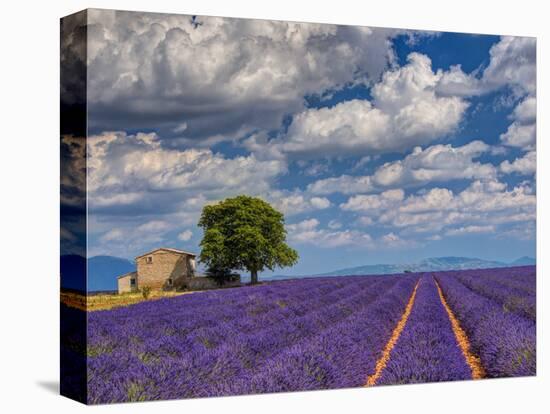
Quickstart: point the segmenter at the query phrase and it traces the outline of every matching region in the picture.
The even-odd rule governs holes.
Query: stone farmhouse
[[[204,277],[198,277],[196,274],[196,255],[192,253],[181,250],[170,248],[159,248],[143,254],[135,258],[137,271],[131,272],[118,277],[118,294],[123,293],[137,291],[144,287],[149,287],[153,290],[173,290],[191,287],[208,288],[208,285],[213,285],[213,281]]]

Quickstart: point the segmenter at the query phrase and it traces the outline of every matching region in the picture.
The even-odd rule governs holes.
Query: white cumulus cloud
[[[401,160],[387,162],[376,169],[372,176],[353,176],[345,175],[318,180],[308,186],[308,190],[316,194],[329,194],[339,192],[345,194],[368,193],[389,187],[398,187],[405,188],[435,182],[444,182],[460,179],[491,179],[496,177],[497,168],[490,164],[484,164],[474,160],[482,154],[490,151],[490,146],[480,141],[473,141],[460,147],[454,147],[450,144],[441,144],[430,146],[424,149],[420,147],[415,147],[412,152]]]
[[[185,230],[178,235],[178,239],[182,241],[189,241],[193,235],[193,232],[190,230]]]
[[[334,107],[318,108],[311,108],[296,114],[286,133],[277,138],[269,140],[263,135],[254,135],[245,142],[245,146],[252,151],[262,152],[267,156],[309,158],[344,155],[354,155],[365,153],[401,152],[418,145],[426,144],[455,130],[458,126],[468,105],[463,98],[452,96],[438,96],[434,91],[441,74],[432,72],[431,61],[426,55],[411,53],[405,66],[387,71],[383,75],[381,81],[374,85],[372,89],[373,101],[355,99],[338,103]]]
[[[129,135],[123,132],[110,132],[88,138],[88,188],[92,210],[102,207],[121,205],[133,205],[137,207],[155,209],[155,204],[168,198],[172,201],[171,208],[178,206],[173,200],[185,201],[199,195],[214,200],[224,196],[243,192],[257,194],[265,192],[269,189],[274,178],[287,170],[284,161],[275,160],[259,161],[253,155],[227,158],[208,149],[192,149],[182,150],[162,148],[156,134],[143,134]]]
[[[513,121],[508,128],[507,131],[500,136],[501,142],[505,145],[513,147],[518,147],[527,151],[535,150],[536,142],[536,99],[532,96],[528,96],[517,105],[511,117]]]
[[[512,173],[517,173],[521,175],[528,175],[536,173],[536,151],[530,151],[520,158],[516,158],[514,161],[510,162],[507,160],[503,161],[500,165],[500,169],[503,173],[507,174]]]
[[[356,212],[379,224],[401,229],[406,233],[428,233],[429,237],[436,235],[441,236],[440,232],[444,229],[446,235],[473,233],[476,229],[497,230],[500,226],[518,222],[529,223],[535,221],[536,198],[531,187],[528,183],[522,183],[509,190],[505,184],[495,180],[475,181],[463,191],[456,193],[446,188],[434,188],[427,191],[421,191],[400,199],[389,200],[382,195],[357,196],[351,197],[349,202],[341,206],[344,210],[354,203]],[[369,197],[369,208],[362,207],[358,202],[364,197]]]
[[[101,129],[119,129],[131,124],[136,128],[155,128],[194,140],[208,138],[226,139],[248,133],[252,130],[278,128],[285,114],[299,111],[304,105],[304,96],[323,93],[357,81],[368,82],[378,79],[380,74],[395,60],[390,39],[400,31],[387,29],[262,20],[132,12],[90,9],[88,13],[88,97],[91,114],[90,127]]]
[[[354,246],[360,248],[365,248],[372,247],[372,239],[369,234],[355,230],[339,230],[319,228],[320,222],[314,218],[310,218],[294,224],[290,224],[286,226],[288,233],[289,241],[302,244],[309,244],[324,248],[329,248],[347,246]]]

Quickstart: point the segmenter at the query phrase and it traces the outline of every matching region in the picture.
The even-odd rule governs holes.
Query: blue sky
[[[264,198],[286,214],[288,241],[298,251],[301,259],[295,267],[276,272],[290,274],[316,273],[364,264],[409,262],[432,256],[466,256],[508,261],[524,255],[535,256],[535,40],[531,38],[424,32],[389,29],[182,16],[94,10],[89,13],[88,50],[88,126],[89,256],[104,254],[130,258],[161,245],[199,252],[201,233],[196,224],[203,205],[242,193]]]

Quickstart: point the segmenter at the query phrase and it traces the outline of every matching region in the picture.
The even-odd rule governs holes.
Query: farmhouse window
[[[131,287],[135,287],[136,283],[136,279],[132,278],[131,280],[130,278],[130,283]]]
[[[168,279],[167,280],[167,284],[170,286],[172,286],[172,279],[170,278]]]
[[[146,262],[147,264],[151,264],[153,262],[153,258],[152,256],[148,256],[147,258],[146,256]]]

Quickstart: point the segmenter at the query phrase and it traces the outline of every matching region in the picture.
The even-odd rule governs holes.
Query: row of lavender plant
[[[503,312],[502,305],[494,300],[479,294],[473,291],[458,281],[452,274],[438,274],[436,277],[450,306],[460,321],[470,340],[473,352],[479,356],[486,372],[489,377],[506,377],[536,375],[536,327],[534,321],[517,314]]]
[[[466,275],[475,276],[486,281],[492,281],[519,290],[524,294],[529,295],[536,295],[536,266],[522,266],[520,267],[494,268],[488,269],[479,269],[465,270],[442,272],[457,275]]]
[[[233,341],[249,344],[248,351],[249,355],[247,361],[248,365],[257,366],[259,359],[275,352],[284,344],[287,337],[291,337],[295,340],[320,330],[328,323],[332,323],[346,316],[356,308],[363,306],[395,283],[395,279],[373,280],[367,285],[359,286],[353,283],[347,288],[338,291],[339,297],[335,297],[334,293],[329,294],[331,302],[326,301],[326,297],[317,298],[317,302],[322,302],[324,306],[320,306],[316,303],[312,303],[307,314],[293,312],[292,306],[280,307],[265,314],[256,314],[245,316],[243,320],[226,322],[221,319],[217,325],[197,329],[184,335],[178,334],[177,326],[178,322],[172,323],[174,335],[167,337],[165,330],[148,330],[147,342],[129,344],[126,342],[127,334],[121,333],[116,346],[128,346],[136,354],[149,359],[157,359],[172,355],[181,358],[189,357],[190,351],[194,351],[202,353],[224,344],[229,344]],[[223,315],[226,311],[221,303],[219,314]],[[182,344],[186,345],[182,352]]]
[[[359,291],[356,285],[333,281],[319,280],[318,283],[284,283],[225,291],[226,296],[222,295],[198,294],[192,298],[188,296],[162,302],[154,302],[106,312],[91,314],[89,320],[89,347],[91,356],[100,352],[120,347],[136,348],[141,343],[135,334],[144,331],[149,332],[149,344],[156,338],[165,342],[167,337],[174,336],[177,343],[186,342],[189,350],[195,347],[201,350],[205,347],[213,347],[224,339],[215,337],[217,332],[257,332],[259,327],[274,326],[285,321],[290,316],[299,316],[326,307]],[[360,286],[370,286],[384,280],[379,278],[358,281]],[[143,354],[147,349],[137,350]],[[147,315],[156,315],[152,319]],[[129,312],[133,317],[128,317]]]
[[[463,274],[478,275],[486,279],[497,280],[500,282],[514,287],[521,288],[527,292],[531,292],[535,289],[536,267],[534,266],[522,266],[520,267],[490,268],[491,269],[480,269],[460,270],[450,271],[447,273]]]
[[[204,351],[204,344],[192,340],[191,336],[205,327],[215,327],[221,323],[250,319],[249,311],[256,303],[271,304],[273,309],[280,308],[275,305],[275,300],[288,297],[288,292],[292,292],[298,302],[308,297],[326,297],[322,294],[332,295],[347,284],[333,283],[329,280],[319,280],[314,284],[307,284],[300,280],[295,283],[282,283],[218,292],[209,292],[165,300],[161,300],[103,312],[95,312],[89,315],[88,333],[89,337],[88,353],[91,362],[105,363],[97,365],[98,369],[90,369],[90,381],[108,379],[108,373],[117,369],[123,372],[136,364],[149,364],[163,357],[163,349],[170,356],[178,358],[191,357]],[[156,344],[156,353],[148,353],[139,348],[152,347],[147,344]],[[113,364],[118,360],[121,364]]]
[[[156,333],[153,331],[147,331],[147,340],[145,344],[147,346],[153,342],[152,348],[157,346],[161,349],[169,349],[176,350],[176,352],[173,356],[179,360],[173,362],[181,365],[182,358],[189,358],[198,360],[200,363],[196,364],[197,373],[189,372],[189,369],[186,375],[191,378],[202,375],[202,372],[208,369],[207,361],[201,363],[199,358],[206,355],[204,347],[201,346],[195,350],[191,347],[182,347],[184,352],[177,352],[178,346],[182,346],[182,342],[177,338],[165,338],[163,343],[155,343],[151,336]],[[136,345],[129,344],[131,352],[132,350],[134,354],[140,354],[134,349]],[[299,296],[299,285],[295,291],[297,296]],[[209,349],[207,354],[212,354],[215,350]],[[234,358],[236,355],[230,355],[229,358]],[[149,364],[152,361],[142,361]],[[224,346],[222,351],[228,347]],[[166,354],[163,359],[166,360]],[[195,343],[191,340],[191,344]],[[248,319],[254,319],[249,317],[248,317]],[[176,323],[177,325],[177,318]]]
[[[472,373],[458,344],[446,311],[441,302],[433,277],[425,275],[420,281],[412,311],[405,327],[392,351],[391,356],[377,384],[386,384],[420,383],[472,379]]]
[[[368,375],[374,372],[376,362],[403,312],[418,277],[400,277],[399,282],[367,305],[357,310],[338,323],[328,324],[328,328],[288,347],[282,352],[267,360],[261,369],[245,371],[230,381],[215,384],[207,391],[212,395],[223,395],[322,389],[361,386],[365,384]]]
[[[527,295],[536,296],[536,266],[524,266],[522,267],[515,267],[496,269],[491,269],[491,271],[483,275],[483,277],[489,280],[497,281],[502,284],[521,291]]]
[[[339,298],[332,295],[322,298],[313,299],[310,309],[306,312],[295,312],[294,306],[286,306],[276,312],[272,312],[268,315],[258,315],[233,326],[225,326],[221,325],[194,333],[195,337],[208,344],[208,348],[230,341],[245,342],[251,339],[255,342],[254,361],[251,365],[258,366],[259,362],[257,359],[277,352],[287,342],[285,338],[291,337],[295,341],[321,331],[327,326],[337,322],[363,307],[385,292],[395,283],[397,279],[393,278],[365,285],[360,290],[355,283],[340,291]],[[296,304],[296,308],[301,308],[301,304]]]
[[[529,294],[536,294],[536,266],[522,266],[520,267],[512,267],[496,269],[491,269],[487,276],[493,280],[497,279],[508,285],[522,290]]]
[[[297,281],[294,287],[292,283],[285,282],[228,291],[214,291],[144,303],[133,306],[120,308],[108,311],[93,312],[89,317],[90,331],[89,345],[94,352],[117,344],[109,344],[110,341],[125,337],[129,325],[133,326],[130,331],[139,332],[149,328],[150,323],[154,326],[158,324],[165,326],[164,334],[185,336],[189,333],[202,328],[217,326],[221,320],[226,323],[247,320],[250,312],[255,306],[262,310],[258,315],[268,313],[279,308],[283,304],[291,300],[295,303],[304,306],[311,306],[312,298],[338,295],[338,291],[347,285],[321,278],[316,285],[304,285],[304,281]],[[222,315],[216,311],[216,307],[222,307],[226,312]],[[156,318],[152,319],[145,316],[153,314]],[[310,290],[303,288],[301,286],[308,286]],[[197,318],[198,313],[201,317]]]
[[[177,395],[161,397],[168,398],[200,395],[206,388],[206,383],[228,378],[244,369],[257,366],[256,355],[284,348],[284,341],[291,343],[305,334],[318,331],[320,320],[324,320],[328,327],[338,317],[346,317],[354,307],[359,307],[374,291],[381,295],[385,290],[382,285],[374,289],[369,288],[381,282],[375,278],[355,278],[340,282],[347,286],[342,292],[348,303],[341,303],[337,299],[328,310],[323,307],[318,309],[319,315],[312,311],[309,319],[279,306],[279,312],[272,312],[273,331],[259,329],[257,335],[241,333],[224,324],[223,317],[228,311],[220,301],[225,296],[217,296],[218,307],[210,305],[209,318],[217,319],[223,330],[227,330],[229,340],[218,343],[213,347],[205,346],[205,342],[198,344],[195,339],[201,332],[190,331],[184,336],[178,334],[178,325],[186,325],[171,302],[154,303],[158,309],[152,309],[148,303],[146,315],[137,305],[131,308],[137,318],[144,319],[140,324],[143,330],[136,332],[134,326],[126,319],[123,327],[115,327],[110,331],[117,337],[112,339],[115,343],[108,351],[90,357],[90,373],[91,399],[96,402],[119,401],[139,398],[141,388],[147,389],[148,398],[155,398],[155,390],[165,372],[177,372],[176,378],[171,374],[172,381],[185,381],[187,385],[183,388],[173,384],[168,391]],[[247,295],[246,291],[254,289],[261,301],[265,303],[273,289],[280,290],[279,298],[289,292],[285,290],[290,284],[273,285],[268,287],[245,288],[241,291],[223,292],[229,295]],[[311,293],[321,281],[301,281],[291,288],[294,295],[300,297],[303,289]],[[270,327],[269,321],[259,315],[245,314],[243,318],[249,320],[257,319],[258,328]],[[113,325],[120,324],[116,311],[102,313],[101,318],[104,330],[109,316],[114,316]],[[158,319],[157,315],[166,312],[166,307],[175,312],[170,319]],[[155,380],[144,380],[151,376],[146,372],[154,366]],[[188,304],[180,300],[179,307],[184,315]],[[93,341],[95,319],[91,318],[90,335]],[[384,283],[388,288],[396,280],[385,279]],[[193,318],[204,318],[204,314],[194,313]],[[363,297],[351,295],[352,291],[363,293]],[[167,326],[172,330],[175,335],[166,334]],[[248,333],[254,332],[252,325],[248,325]],[[295,318],[295,323],[281,323]],[[146,351],[164,350],[161,354]],[[322,296],[311,296],[320,302]],[[317,320],[313,326],[311,320]],[[284,326],[289,327],[285,333]]]
[[[514,312],[534,320],[536,319],[536,295],[525,289],[521,289],[503,281],[504,278],[500,279],[486,275],[480,271],[471,271],[467,272],[459,272],[455,274],[456,278],[467,287],[477,293],[494,300],[502,305],[503,312]]]

